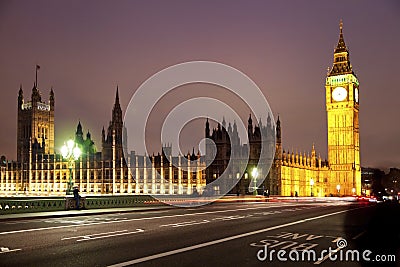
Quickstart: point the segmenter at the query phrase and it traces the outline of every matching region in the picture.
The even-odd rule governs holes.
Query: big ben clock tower
[[[326,103],[328,130],[328,157],[330,170],[329,185],[328,192],[342,195],[361,194],[361,177],[360,156],[359,133],[359,83],[350,63],[349,52],[344,42],[342,21],[340,21],[340,34],[338,43],[334,51],[334,60],[332,69],[329,71],[326,80]]]

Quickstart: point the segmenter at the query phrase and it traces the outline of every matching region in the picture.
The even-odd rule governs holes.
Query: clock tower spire
[[[327,76],[325,85],[326,91],[326,104],[328,128],[328,154],[329,166],[332,172],[329,191],[341,194],[342,195],[361,194],[361,175],[360,156],[359,133],[359,83],[357,78],[350,63],[349,52],[344,42],[343,29],[343,24],[340,20],[340,29],[339,40],[334,51],[334,55],[333,66]],[[336,190],[340,187],[340,193]]]
[[[334,59],[333,66],[328,76],[332,76],[346,74],[351,74],[355,75],[354,73],[350,62],[349,53],[344,40],[343,31],[343,23],[341,19],[340,22],[340,33],[338,42],[336,47],[334,50]]]

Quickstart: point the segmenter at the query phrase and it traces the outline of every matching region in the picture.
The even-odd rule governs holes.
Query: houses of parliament
[[[82,125],[79,121],[75,133],[75,142],[83,152],[79,159],[74,162],[72,170],[72,182],[80,187],[80,191],[85,194],[185,194],[202,193],[205,186],[217,179],[222,172],[227,171],[236,177],[237,170],[227,168],[230,159],[239,159],[236,164],[244,164],[245,172],[230,192],[237,194],[249,194],[251,169],[260,156],[260,133],[266,133],[267,147],[274,148],[271,168],[264,181],[257,189],[259,193],[266,192],[270,195],[296,196],[362,195],[359,135],[359,82],[350,62],[349,52],[344,40],[342,23],[340,23],[339,39],[333,54],[333,66],[328,71],[325,83],[325,93],[327,120],[328,159],[323,161],[312,144],[309,154],[283,150],[282,130],[280,118],[272,124],[270,115],[265,122],[252,123],[257,120],[250,115],[248,121],[248,144],[241,144],[235,123],[226,125],[225,120],[211,130],[209,120],[205,126],[205,137],[214,142],[216,146],[207,146],[205,155],[193,152],[186,155],[173,156],[171,146],[163,146],[161,152],[153,156],[137,155],[134,151],[126,153],[126,136],[117,88],[110,122],[107,128],[102,130],[101,147],[98,152],[89,132],[84,134]],[[19,194],[40,195],[64,195],[67,190],[70,172],[67,160],[63,159],[54,146],[55,135],[54,131],[56,98],[52,88],[47,102],[43,100],[36,81],[29,99],[25,97],[21,86],[18,94],[17,119],[17,161],[2,159],[1,167],[0,194],[7,195]],[[241,154],[233,153],[232,147],[236,147],[236,151],[248,151],[248,162],[240,161]],[[150,163],[145,158],[150,158]]]

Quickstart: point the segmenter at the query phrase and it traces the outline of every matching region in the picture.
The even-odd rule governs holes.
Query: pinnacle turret
[[[119,89],[117,84],[116,96],[115,99],[115,106],[118,105],[119,106],[120,105],[119,102]]]

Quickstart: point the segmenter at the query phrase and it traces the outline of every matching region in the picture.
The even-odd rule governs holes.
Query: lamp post
[[[339,197],[340,195],[340,189],[341,187],[339,183],[336,187],[338,194]]]
[[[62,157],[68,161],[69,173],[69,178],[68,187],[66,193],[69,196],[72,192],[72,169],[74,161],[75,161],[79,158],[81,154],[81,150],[73,140],[69,140],[62,146],[61,151]]]
[[[313,197],[313,189],[314,181],[312,177],[310,180],[311,193],[311,197]]]
[[[353,195],[355,195],[356,190],[353,186],[352,191]]]
[[[254,180],[254,195],[257,195],[257,185],[256,181],[258,176],[258,171],[256,167],[254,167],[252,171],[252,176]]]

